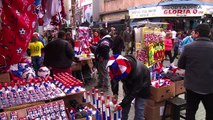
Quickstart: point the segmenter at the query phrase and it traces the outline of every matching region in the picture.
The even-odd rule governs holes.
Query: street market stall
[[[162,115],[163,117],[164,107],[165,101],[176,96],[185,92],[185,90],[183,84],[183,77],[178,78],[178,80],[174,80],[173,81],[172,76],[177,76],[176,72],[180,69],[169,66],[167,67],[164,66],[162,61],[165,59],[165,55],[164,38],[162,35],[163,29],[162,30],[162,25],[167,24],[169,23],[151,22],[142,22],[140,26],[134,29],[135,31],[136,41],[135,46],[136,50],[135,55],[137,59],[143,62],[146,66],[150,68],[150,73],[152,82],[151,89],[151,95],[150,100],[147,101],[145,105],[145,118],[148,120],[161,120]],[[171,113],[171,109],[167,109],[166,113]],[[170,76],[167,75],[169,74]]]

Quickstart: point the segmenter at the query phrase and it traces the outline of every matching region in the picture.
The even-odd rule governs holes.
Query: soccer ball
[[[28,81],[29,80],[30,80],[34,79],[36,75],[35,76],[35,72],[32,68],[28,68],[23,72],[22,77],[22,78]]]
[[[38,76],[42,78],[45,78],[49,76],[50,74],[50,70],[45,66],[41,66],[43,67],[40,67],[37,73]]]

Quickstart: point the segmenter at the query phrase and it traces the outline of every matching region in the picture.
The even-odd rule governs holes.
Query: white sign
[[[205,8],[204,8],[199,5],[182,5],[180,6],[163,6],[161,7],[162,11],[161,9],[161,14],[163,14],[163,16],[174,17],[198,17],[203,15],[204,14]]]
[[[157,8],[160,8],[158,7],[151,7],[147,8],[142,8],[133,10],[129,10],[129,14],[130,18],[145,18],[158,16],[156,15],[157,11]]]
[[[91,0],[80,0],[81,4],[81,7],[86,6],[84,5],[92,4],[93,1]]]
[[[137,9],[129,10],[129,14],[131,19],[139,18],[143,18],[160,17],[199,17],[203,15],[207,10],[208,9],[212,8],[213,6],[195,5],[182,5],[178,6],[159,6],[155,7],[141,8]]]

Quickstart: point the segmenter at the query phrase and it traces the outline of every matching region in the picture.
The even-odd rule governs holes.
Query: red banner
[[[4,55],[6,61],[7,67],[12,64],[18,63],[23,55],[25,54],[27,48],[32,36],[32,34],[34,31],[35,25],[35,21],[37,17],[35,11],[34,0],[2,0],[2,5],[3,5],[2,9],[2,13],[0,17],[1,17],[2,21],[1,26],[2,24],[2,28],[0,31],[0,54],[1,58],[0,61],[0,65],[4,65],[4,60],[2,60],[2,59]]]

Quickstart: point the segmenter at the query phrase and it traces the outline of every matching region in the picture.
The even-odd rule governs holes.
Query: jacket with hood
[[[144,98],[149,98],[150,96],[150,88],[151,84],[150,73],[149,69],[141,62],[135,59],[136,58],[130,55],[128,55],[124,57],[127,58],[130,62],[132,69],[130,73],[126,78],[121,80],[123,84],[123,88],[125,93],[125,97],[124,98],[120,104],[123,108],[127,105],[131,104],[132,100],[137,97]],[[117,94],[118,96],[118,81],[114,80],[111,80],[111,83],[112,91],[114,95]]]
[[[96,59],[99,59],[97,60],[101,59],[108,60],[109,59],[109,55],[110,49],[112,45],[112,41],[111,36],[107,35],[105,36],[99,41],[97,46],[95,50],[95,55]]]

